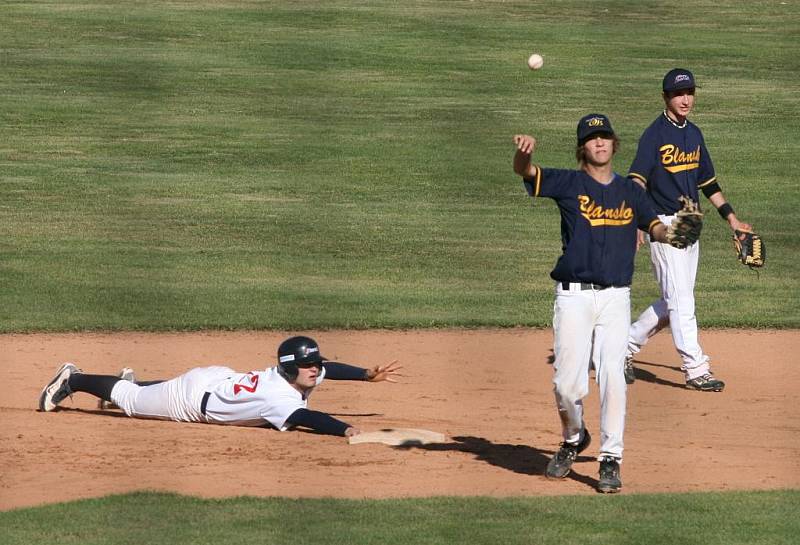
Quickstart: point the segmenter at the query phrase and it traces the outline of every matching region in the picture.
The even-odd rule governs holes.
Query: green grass
[[[758,276],[735,263],[726,227],[712,213],[705,229],[697,293],[701,326],[800,327],[795,163],[800,115],[800,7],[794,2],[699,1],[686,8],[649,0],[522,2],[245,1],[3,2],[0,11],[0,124],[0,331],[131,330],[550,325],[552,303],[551,269],[560,248],[557,211],[550,201],[531,206],[511,168],[511,135],[528,131],[541,140],[536,159],[547,166],[573,167],[574,123],[591,109],[609,113],[623,141],[616,170],[626,172],[639,134],[660,111],[660,77],[673,66],[691,67],[701,85],[694,119],[704,131],[724,190],[743,220],[753,223],[767,240],[768,265]],[[155,494],[140,494],[0,513],[0,543],[337,543],[790,543],[798,533],[796,491],[604,498],[448,499],[379,502],[245,499],[210,501]],[[644,253],[638,256],[632,303],[637,312],[658,294]],[[524,65],[532,50],[545,55],[545,69],[532,74]]]
[[[68,544],[193,544],[245,543],[284,544],[441,544],[445,543],[496,544],[630,544],[775,545],[795,543],[800,527],[796,514],[800,501],[800,492],[795,491],[699,493],[680,495],[639,495],[493,499],[487,498],[440,498],[368,501],[362,500],[247,498],[208,500],[156,493],[138,493],[0,513],[0,545],[51,543]]]
[[[759,277],[735,263],[727,229],[712,213],[704,240],[698,287],[698,312],[702,326],[800,327],[796,223],[798,199],[793,160],[798,154],[800,11],[796,3],[697,2],[687,14],[654,1],[465,2],[134,2],[31,2],[4,2],[0,39],[0,121],[5,129],[0,151],[0,331],[121,329],[125,330],[550,325],[552,290],[549,273],[560,250],[558,212],[549,200],[532,208],[511,168],[511,135],[525,131],[540,137],[537,159],[548,166],[573,167],[574,123],[590,109],[608,112],[624,142],[616,168],[625,173],[641,130],[660,112],[659,81],[666,70],[678,64],[693,68],[701,86],[695,120],[704,130],[723,188],[742,219],[754,223],[766,239],[768,264]],[[638,256],[633,298],[635,313],[658,295],[645,254]],[[533,74],[524,64],[533,49],[545,55],[545,68]]]

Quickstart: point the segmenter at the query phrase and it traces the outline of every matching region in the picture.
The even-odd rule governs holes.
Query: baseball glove
[[[680,199],[683,203],[683,208],[676,213],[676,217],[668,228],[667,233],[667,240],[670,245],[679,249],[683,249],[695,243],[699,239],[703,224],[703,214],[699,209],[698,204],[689,198],[681,195]]]
[[[744,265],[754,268],[759,268],[765,265],[766,251],[765,246],[761,237],[753,232],[747,231],[735,230],[733,235],[734,247],[737,255],[737,259]]]

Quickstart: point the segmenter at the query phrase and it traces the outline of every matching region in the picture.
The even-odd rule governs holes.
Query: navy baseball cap
[[[578,123],[577,128],[577,139],[578,145],[582,145],[588,137],[598,133],[603,133],[611,135],[615,134],[608,117],[602,114],[596,113],[585,115]]]
[[[662,88],[664,92],[670,92],[679,90],[695,88],[696,86],[693,74],[688,70],[680,68],[674,68],[665,75],[662,84]]]

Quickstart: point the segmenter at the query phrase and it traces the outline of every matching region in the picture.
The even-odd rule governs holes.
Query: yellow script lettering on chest
[[[698,168],[701,154],[699,144],[694,151],[690,152],[682,151],[678,146],[671,144],[665,144],[659,148],[662,164],[668,172],[675,173]]]
[[[622,226],[631,223],[634,215],[632,208],[626,205],[624,199],[618,207],[612,208],[606,208],[596,203],[587,195],[578,195],[579,208],[582,216],[589,222],[592,227],[601,226]]]

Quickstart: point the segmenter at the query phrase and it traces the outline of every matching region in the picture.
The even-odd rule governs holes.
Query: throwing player
[[[42,391],[39,400],[39,410],[51,412],[67,397],[77,392],[85,392],[115,404],[131,417],[256,427],[266,425],[284,431],[297,427],[308,428],[324,434],[348,437],[360,433],[358,429],[323,412],[307,409],[308,399],[313,390],[326,378],[334,380],[360,380],[372,382],[395,382],[402,367],[395,362],[368,369],[326,360],[321,354],[318,344],[310,337],[296,336],[285,340],[278,348],[278,366],[243,373],[221,366],[195,368],[172,380],[137,383],[115,376],[85,374],[72,363],[65,363]]]
[[[690,240],[680,239],[658,219],[641,187],[612,171],[612,160],[619,143],[608,118],[601,114],[589,114],[578,122],[576,155],[580,170],[566,170],[543,168],[530,163],[536,142],[530,135],[515,135],[514,171],[522,177],[528,193],[533,197],[548,197],[555,200],[561,215],[562,253],[550,275],[555,282],[554,328],[554,390],[564,441],[546,468],[547,478],[565,478],[578,454],[589,446],[591,438],[583,419],[583,399],[588,393],[590,359],[594,362],[600,394],[600,439],[598,492],[613,493],[621,490],[620,465],[622,460],[626,402],[626,386],[623,371],[630,317],[630,286],[632,278],[638,228],[647,231],[657,240],[686,245]]]
[[[687,119],[695,103],[695,78],[689,70],[677,68],[666,73],[662,82],[664,112],[643,132],[628,176],[645,187],[650,201],[663,223],[670,224],[681,207],[679,198],[685,195],[697,202],[701,190],[733,230],[751,231],[752,227],[738,220],[732,208],[723,195],[717,180],[713,164],[700,129]],[[726,384],[712,375],[708,357],[699,345],[695,306],[694,289],[699,257],[699,243],[680,249],[651,240],[650,252],[654,273],[661,290],[661,297],[646,309],[630,327],[628,350],[626,361],[626,382],[633,383],[635,379],[633,359],[651,337],[669,324],[674,344],[681,358],[687,388],[703,391],[722,391]]]

